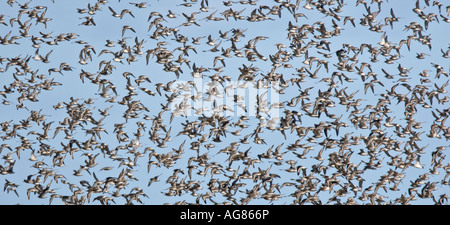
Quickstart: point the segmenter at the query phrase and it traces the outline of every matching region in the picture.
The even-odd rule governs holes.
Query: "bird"
[[[123,37],[126,31],[126,30],[130,30],[134,32],[135,34],[136,32],[131,26],[125,25],[124,25],[122,29],[122,37]]]
[[[112,12],[112,16],[115,17],[122,19],[125,14],[127,13],[134,18],[135,17],[129,9],[124,9],[119,13],[121,14],[116,13],[109,5],[108,9]]]
[[[93,17],[88,16],[84,16],[86,17],[82,17],[86,20],[82,22],[81,25],[88,26],[92,26],[92,25],[96,26],[96,24]],[[81,17],[80,19],[82,19]]]

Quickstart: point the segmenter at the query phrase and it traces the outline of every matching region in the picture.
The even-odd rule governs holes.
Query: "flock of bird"
[[[443,43],[431,30],[450,35],[450,5],[444,1],[418,0],[409,9],[407,1],[403,2],[405,9],[394,8],[388,0],[263,0],[212,1],[207,0],[154,1],[137,3],[112,0],[75,1],[69,4],[85,5],[79,8],[57,8],[63,1],[8,0],[0,10],[0,156],[1,204],[398,204],[447,204],[450,192],[450,160],[446,158],[450,136],[448,96],[450,43]],[[269,89],[276,84],[280,102],[270,102],[259,94],[256,106],[246,104],[247,98],[233,92],[235,84]],[[220,104],[223,96],[232,97],[234,106]],[[202,78],[206,91],[202,93],[194,78]],[[64,29],[74,32],[58,33],[56,24],[64,22]],[[213,108],[197,107],[193,102],[211,103]],[[272,117],[269,110],[278,110],[280,116]],[[239,107],[248,114],[237,115]],[[247,113],[255,107],[255,116]],[[115,34],[104,40],[104,34]]]

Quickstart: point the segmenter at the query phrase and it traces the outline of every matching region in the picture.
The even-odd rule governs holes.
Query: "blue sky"
[[[181,196],[164,196],[170,186],[166,181],[176,168],[183,170],[179,180],[187,176],[187,165],[189,158],[196,156],[197,152],[189,149],[191,142],[197,141],[201,137],[189,138],[178,134],[186,120],[191,122],[197,120],[198,116],[176,117],[169,125],[170,111],[162,114],[167,127],[171,127],[171,140],[166,148],[160,148],[149,139],[148,131],[153,124],[143,119],[145,115],[156,116],[161,110],[160,104],[166,101],[165,95],[150,96],[139,90],[133,100],[138,100],[150,110],[141,113],[138,119],[124,120],[123,114],[127,107],[107,102],[100,95],[99,86],[88,81],[82,82],[79,76],[81,70],[96,73],[102,60],[112,61],[112,54],[98,54],[104,49],[118,51],[122,48],[116,42],[126,36],[127,45],[133,46],[135,38],[145,41],[143,51],[157,47],[157,42],[166,41],[165,48],[173,52],[175,61],[180,53],[176,48],[184,46],[175,40],[173,35],[157,40],[150,38],[155,28],[148,30],[150,24],[147,20],[151,12],[160,12],[166,20],[160,24],[178,29],[178,33],[188,38],[188,43],[196,48],[197,54],[189,51],[190,66],[213,68],[214,57],[222,53],[207,51],[214,47],[206,44],[209,34],[224,49],[231,47],[231,41],[220,38],[219,31],[223,32],[235,29],[245,29],[244,35],[236,45],[241,48],[256,36],[268,37],[256,43],[256,50],[267,58],[277,52],[277,44],[284,44],[288,52],[291,42],[286,36],[289,22],[299,27],[321,21],[331,30],[333,20],[342,28],[340,36],[329,37],[331,58],[325,59],[316,48],[309,48],[308,55],[328,60],[329,71],[320,68],[317,80],[307,77],[300,90],[311,88],[308,102],[314,102],[320,91],[325,91],[329,88],[323,80],[339,69],[335,66],[338,60],[335,54],[345,43],[359,48],[363,42],[378,46],[384,32],[390,42],[397,44],[414,33],[404,28],[412,22],[417,22],[423,26],[423,22],[412,10],[415,6],[415,1],[384,1],[376,20],[382,24],[392,8],[399,20],[391,29],[389,25],[382,28],[382,32],[374,32],[358,23],[366,13],[364,6],[348,2],[342,8],[340,22],[315,10],[304,9],[305,2],[301,1],[298,13],[304,13],[307,18],[300,17],[297,23],[287,9],[283,9],[281,16],[267,15],[273,19],[254,23],[244,20],[207,21],[203,19],[217,10],[214,16],[222,18],[221,12],[231,8],[235,11],[243,10],[242,15],[247,16],[261,5],[274,6],[280,4],[273,1],[258,1],[256,6],[235,3],[230,7],[224,6],[221,1],[209,1],[209,11],[194,15],[199,26],[179,26],[187,21],[182,14],[190,15],[200,9],[200,0],[189,7],[179,6],[184,1],[147,1],[147,8],[138,8],[126,1],[109,1],[92,15],[97,26],[86,26],[80,25],[88,14],[79,14],[76,10],[95,5],[95,1],[48,1],[31,1],[28,10],[39,5],[47,5],[46,17],[51,18],[46,28],[32,20],[29,32],[31,36],[40,36],[39,32],[52,34],[53,39],[60,34],[76,33],[76,39],[60,42],[56,45],[40,44],[39,54],[44,55],[51,51],[48,65],[32,59],[28,62],[31,68],[62,84],[40,92],[37,102],[25,101],[27,109],[16,109],[18,91],[0,99],[10,101],[10,105],[0,105],[0,122],[11,121],[15,124],[29,116],[31,110],[40,111],[48,121],[54,121],[49,132],[51,137],[61,121],[68,116],[64,109],[55,110],[53,106],[63,102],[69,102],[71,97],[84,101],[94,97],[94,104],[87,105],[96,119],[102,118],[98,111],[111,107],[109,116],[103,120],[105,131],[97,142],[108,144],[111,149],[127,143],[118,143],[114,130],[114,124],[125,123],[125,129],[132,140],[138,121],[144,121],[147,127],[141,138],[139,151],[143,152],[146,147],[154,148],[156,153],[167,154],[185,141],[183,156],[170,168],[152,166],[150,173],[147,172],[148,152],[141,157],[133,168],[133,176],[139,180],[129,180],[129,184],[121,193],[130,193],[133,187],[141,187],[148,197],[140,197],[144,204],[156,204],[173,203],[180,201],[195,202],[196,197],[186,193]],[[442,75],[437,79],[432,63],[440,65],[448,72],[450,63],[440,52],[448,49],[449,24],[441,20],[430,23],[422,35],[431,35],[432,50],[416,41],[412,41],[410,52],[404,45],[400,50],[400,58],[392,64],[383,63],[389,57],[380,55],[378,62],[372,63],[367,49],[358,56],[358,67],[364,62],[370,63],[372,69],[384,86],[375,83],[374,94],[370,89],[364,94],[364,82],[356,72],[344,72],[353,82],[337,83],[337,91],[346,88],[347,93],[357,92],[354,99],[363,99],[358,109],[362,110],[368,105],[375,106],[382,94],[396,84],[421,85],[419,73],[428,69],[431,82],[425,85],[431,90],[448,82],[448,77]],[[398,191],[380,190],[378,194],[385,196],[384,200],[393,201],[403,194],[407,195],[410,184],[421,175],[429,173],[432,152],[439,146],[449,147],[445,137],[440,139],[427,137],[434,119],[431,111],[448,109],[449,103],[439,104],[434,100],[430,109],[418,105],[414,120],[423,124],[417,132],[425,131],[417,142],[419,147],[427,146],[421,158],[422,169],[411,167],[403,170],[386,165],[391,160],[381,152],[377,160],[384,158],[382,167],[376,170],[366,170],[362,176],[364,180],[363,189],[375,184],[390,168],[405,175]],[[146,75],[152,82],[139,85],[156,92],[155,85],[177,79],[173,73],[164,71],[164,66],[155,62],[156,58],[152,58],[146,66],[145,54],[137,56],[138,61],[128,64],[124,58],[123,63],[111,62],[116,67],[111,74],[101,77],[112,82],[116,87],[119,95],[116,100],[120,101],[127,93],[127,81],[122,74],[129,71],[135,76]],[[286,140],[279,131],[266,130],[260,134],[267,144],[255,144],[250,137],[250,143],[239,145],[239,152],[251,148],[249,155],[254,158],[271,147],[283,144],[280,152],[288,152],[283,156],[284,161],[293,160],[309,170],[320,162],[314,158],[322,147],[316,143],[307,142],[312,132],[300,142],[313,147],[305,159],[299,159],[285,148],[299,139],[295,133],[286,132]],[[15,160],[14,173],[0,176],[0,182],[10,181],[20,185],[17,189],[19,196],[5,190],[0,196],[0,204],[48,204],[50,198],[41,199],[34,195],[27,199],[27,189],[33,186],[22,181],[29,175],[39,173],[28,160],[31,150],[23,150],[19,159],[15,153],[10,156]],[[65,158],[65,167],[52,167],[52,157],[37,156],[47,164],[47,168],[65,176],[65,180],[81,187],[80,181],[85,180],[91,183],[95,181],[93,175],[84,171],[82,177],[73,176],[73,172],[88,158],[82,153],[98,154],[99,149],[89,151],[79,150],[73,159],[68,154]],[[206,142],[215,144],[213,148],[200,147],[199,155],[208,153],[211,162],[227,165],[228,155],[218,152],[253,131],[260,120],[256,116],[249,115],[248,128],[241,130],[241,136],[235,136],[230,133],[220,143],[212,142],[212,137]],[[236,82],[243,65],[259,67],[258,79],[272,70],[272,61],[258,59],[254,62],[234,56],[225,60],[226,64],[221,75],[226,75]],[[336,106],[329,111],[351,126],[342,128],[338,136],[331,130],[330,138],[339,140],[346,134],[352,132],[351,136],[370,136],[370,129],[355,129],[350,120],[350,114],[337,98],[332,98]],[[30,37],[17,39],[18,45],[0,45],[0,57],[7,58],[34,56],[36,49],[32,47]],[[101,180],[111,177],[117,177],[126,166],[119,166],[119,162],[99,154],[97,158],[98,165],[90,170]],[[281,175],[273,183],[295,182],[300,176],[284,171],[290,167],[286,162],[276,166],[274,159],[269,159],[249,168],[250,173],[272,166],[270,172]],[[9,20],[16,17],[20,9],[18,4],[8,5],[3,1],[0,5],[0,14],[5,15],[5,25],[0,25],[0,36],[4,37],[11,30],[11,36],[20,35],[18,22],[10,27]],[[391,96],[388,117],[395,117],[394,122],[406,126],[404,102],[397,104],[397,100]],[[282,187],[279,200],[271,202],[263,199],[254,199],[249,204],[291,204],[294,198],[289,195],[295,191],[295,187]],[[288,61],[294,68],[279,68],[275,71],[287,80],[296,76],[296,69],[301,67],[305,58],[301,56]],[[450,193],[449,185],[440,184],[447,171],[439,167],[439,174],[429,176],[428,182],[437,182],[435,196]],[[356,154],[366,147],[362,140],[360,145],[351,146],[351,162],[361,169],[370,158]],[[77,44],[80,39],[95,48],[96,53],[86,65],[79,64],[79,54],[86,44]],[[61,131],[54,139],[42,141],[58,151],[68,143]],[[313,118],[303,114],[301,126],[306,127],[333,120],[324,116]],[[280,97],[280,101],[288,101],[299,94],[299,87],[291,84]],[[14,81],[13,74],[17,69],[13,66],[1,74],[0,86],[8,85]],[[29,138],[35,151],[40,148],[35,136],[26,135],[33,130],[41,132],[42,128],[35,125],[19,134]],[[199,181],[203,189],[197,192],[204,195],[208,190],[208,183],[211,176],[209,171],[206,176],[194,175],[193,180]],[[51,187],[60,195],[71,195],[68,185],[53,180]],[[251,190],[255,184],[250,180],[242,180],[247,185],[239,189],[234,197],[238,202],[245,197],[245,190]],[[63,61],[73,67],[72,71],[48,74],[49,68],[58,68]],[[179,81],[192,81],[191,69],[183,63]],[[112,17],[109,6],[119,13],[123,8],[132,10],[134,18],[127,14],[121,19]],[[383,128],[387,136],[400,141],[408,141],[409,136],[402,138],[396,137],[395,128]],[[407,81],[399,81],[398,65],[410,69]],[[79,126],[74,132],[74,138],[82,142],[90,139]],[[322,203],[327,203],[334,193],[322,191],[318,193]],[[13,149],[20,144],[20,138],[16,137],[0,142],[10,145]],[[412,204],[434,204],[430,198],[422,199],[416,196],[417,200]],[[423,12],[440,14],[437,6],[427,6]],[[354,16],[356,27],[342,21],[345,16]],[[124,150],[119,150],[118,156],[126,159],[135,157]],[[403,85],[398,85],[396,92],[412,96]],[[240,162],[234,162],[232,167],[240,172],[246,167]],[[122,27],[126,25],[132,26],[136,32],[128,30],[122,38]],[[150,177],[160,176],[158,181],[147,187]],[[394,79],[385,79],[382,69],[394,75]],[[192,44],[192,38],[202,37],[200,46]],[[227,200],[217,192],[214,201],[222,202]],[[115,47],[106,48],[106,40],[116,41]],[[178,17],[172,20],[166,17],[169,9]],[[321,42],[310,33],[304,44],[312,40]],[[324,158],[339,148],[324,150]],[[318,188],[325,180],[321,175],[315,174],[319,181]],[[295,107],[285,108],[302,112],[300,103]],[[340,199],[344,202],[354,194],[350,192]],[[417,53],[427,53],[424,59],[415,58]],[[224,175],[213,175],[218,180],[228,180]],[[124,204],[125,198],[115,198],[115,203]],[[372,11],[378,10],[377,3],[369,4]],[[215,72],[210,70],[203,79],[207,80]],[[237,122],[240,117],[230,116],[230,122]],[[100,169],[109,165],[115,169],[105,171]],[[100,204],[92,201],[98,194],[92,194],[90,204]],[[329,168],[326,175],[331,176],[335,169]],[[343,186],[348,183],[345,178],[339,177]],[[26,14],[19,19],[23,23],[28,19]],[[4,156],[10,151],[4,148],[0,155]],[[53,204],[61,204],[61,199],[54,199]],[[450,162],[447,157],[441,164],[446,165]],[[46,185],[53,179],[49,177],[42,185]],[[369,203],[358,199],[354,198],[359,204]],[[201,133],[209,134],[209,126]],[[361,115],[369,116],[369,109]],[[327,158],[321,165],[329,165]],[[28,75],[20,76],[20,80],[24,80]],[[237,127],[231,127],[229,131],[236,131]],[[315,72],[315,62],[310,70]],[[389,152],[395,155],[405,152]],[[195,172],[205,169],[200,166]],[[102,193],[108,197],[113,193]],[[440,97],[449,96],[443,92]],[[441,14],[445,16],[444,6]],[[226,171],[227,176],[234,173]],[[421,7],[426,6],[421,0]],[[5,69],[5,62],[0,66]]]

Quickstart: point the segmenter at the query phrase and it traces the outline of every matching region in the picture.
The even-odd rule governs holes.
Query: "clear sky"
[[[334,30],[333,21],[340,27],[340,35],[322,39],[314,37],[320,33],[317,29],[304,40],[303,47],[309,43],[308,56],[328,61],[328,72],[321,66],[315,79],[308,76],[299,86],[290,83],[278,100],[285,103],[310,87],[307,103],[315,103],[319,91],[324,92],[329,88],[325,81],[335,72],[342,72],[354,82],[341,82],[335,77],[336,90],[344,89],[347,94],[357,92],[353,99],[363,99],[357,109],[363,111],[368,105],[375,106],[379,99],[396,85],[395,91],[410,98],[413,94],[407,87],[425,86],[430,93],[448,83],[448,75],[436,76],[436,68],[432,65],[440,65],[448,74],[450,63],[441,53],[449,50],[450,25],[440,15],[449,18],[444,1],[440,11],[437,5],[426,6],[424,0],[419,3],[425,14],[435,13],[440,20],[430,22],[426,30],[423,20],[413,11],[416,1],[383,1],[380,9],[377,3],[367,4],[372,12],[380,10],[373,24],[384,24],[392,9],[399,20],[392,25],[383,26],[380,33],[371,30],[359,22],[368,14],[363,4],[356,6],[353,1],[345,1],[339,14],[340,20],[323,14],[314,8],[308,9],[307,1],[301,1],[296,12],[305,14],[296,21],[290,11],[283,7],[280,16],[269,14],[270,9],[281,4],[276,1],[260,0],[254,5],[234,1],[231,6],[225,6],[222,1],[209,0],[206,13],[200,11],[201,0],[192,2],[191,8],[181,5],[190,1],[148,1],[145,8],[140,8],[126,1],[111,0],[99,5],[100,9],[91,14],[78,12],[95,6],[95,0],[71,1],[49,0],[29,2],[18,0],[10,6],[4,1],[0,3],[0,11],[4,24],[0,24],[0,38],[18,36],[17,44],[0,45],[0,58],[5,59],[0,66],[0,93],[17,79],[32,86],[50,79],[61,84],[50,90],[41,89],[35,102],[24,100],[25,108],[15,108],[22,93],[19,87],[14,87],[14,92],[0,97],[0,123],[11,121],[9,129],[27,119],[33,110],[45,115],[46,123],[53,122],[49,130],[50,139],[41,141],[57,152],[70,142],[62,131],[53,139],[54,132],[68,115],[66,110],[52,107],[63,102],[69,103],[71,96],[80,103],[92,97],[94,103],[86,106],[97,120],[102,118],[99,111],[111,107],[109,114],[103,121],[105,131],[97,141],[98,145],[105,142],[111,150],[129,143],[117,141],[114,124],[124,123],[129,140],[134,139],[138,121],[144,122],[146,128],[139,139],[141,146],[136,150],[143,153],[131,171],[136,180],[129,179],[127,187],[119,194],[133,193],[133,187],[140,187],[148,197],[141,196],[142,204],[162,204],[183,201],[194,203],[197,197],[185,192],[180,196],[165,196],[171,186],[166,181],[175,169],[181,169],[185,174],[178,174],[179,179],[198,181],[202,188],[197,193],[206,194],[211,177],[225,182],[234,171],[225,171],[212,177],[209,170],[205,176],[196,174],[206,168],[199,166],[194,170],[192,178],[188,178],[188,161],[198,153],[188,148],[202,136],[191,138],[180,134],[184,123],[198,120],[198,116],[177,116],[169,123],[171,111],[163,113],[164,125],[171,128],[170,139],[166,148],[161,148],[149,139],[152,121],[143,118],[157,116],[170,93],[163,91],[161,97],[157,92],[157,83],[166,84],[173,80],[183,83],[195,80],[191,74],[193,66],[209,68],[202,80],[203,86],[215,72],[212,68],[222,66],[219,60],[214,67],[214,58],[233,45],[229,38],[221,38],[219,34],[229,31],[228,36],[232,37],[234,29],[246,30],[236,45],[244,53],[246,43],[258,36],[267,37],[255,44],[257,51],[267,59],[278,52],[277,44],[286,45],[283,49],[292,54],[292,40],[288,39],[289,22],[298,27],[305,25],[319,26],[322,22],[327,30]],[[7,154],[15,161],[13,174],[0,175],[0,183],[15,182],[18,196],[12,191],[0,191],[0,204],[49,204],[50,193],[43,199],[34,194],[27,198],[27,191],[35,185],[23,182],[31,174],[33,180],[45,169],[64,175],[62,179],[85,190],[79,196],[87,194],[87,189],[80,184],[84,180],[91,184],[95,182],[94,174],[100,180],[118,176],[127,166],[100,153],[99,149],[77,151],[73,156],[65,154],[64,167],[52,165],[55,153],[48,156],[39,154],[40,142],[30,131],[43,132],[43,124],[31,123],[31,127],[17,131],[18,135],[9,139],[0,139],[0,144],[9,145],[13,151],[3,147],[0,163],[3,167],[8,166]],[[422,125],[413,132],[423,132],[415,143],[425,151],[419,159],[423,168],[408,167],[404,170],[388,165],[391,160],[384,152],[378,152],[376,161],[383,166],[375,170],[368,169],[361,175],[364,180],[361,190],[355,197],[352,191],[339,198],[342,203],[353,197],[358,204],[365,204],[371,201],[358,199],[365,189],[375,185],[390,169],[405,175],[396,191],[389,190],[393,183],[386,184],[387,189],[378,191],[386,202],[393,201],[402,195],[409,196],[408,189],[419,176],[428,174],[429,179],[415,189],[420,193],[427,182],[435,183],[437,190],[432,192],[437,200],[441,194],[450,194],[450,187],[441,181],[449,179],[444,168],[437,168],[438,174],[430,174],[432,154],[438,146],[444,146],[442,165],[450,164],[447,154],[449,143],[444,136],[445,130],[439,130],[440,138],[427,137],[436,119],[432,115],[449,108],[449,102],[440,104],[434,97],[432,104],[425,96],[424,103],[417,104],[414,120]],[[282,145],[279,152],[286,152],[280,165],[275,164],[276,159],[264,159],[248,169],[250,174],[270,168],[270,173],[278,174],[273,183],[295,182],[302,176],[284,171],[290,167],[285,161],[292,160],[316,177],[319,189],[325,180],[324,173],[312,174],[313,165],[328,165],[326,176],[331,176],[337,169],[329,167],[329,155],[338,151],[338,147],[325,150],[322,155],[325,159],[322,163],[314,158],[323,147],[318,144],[325,139],[325,133],[313,143],[307,140],[314,135],[310,132],[299,142],[314,147],[302,160],[286,148],[298,140],[297,134],[286,129],[286,138],[278,131],[264,130],[260,135],[266,144],[256,144],[250,136],[248,144],[239,144],[238,151],[243,152],[250,148],[249,158],[256,158],[272,146]],[[367,63],[379,82],[374,84],[374,90],[364,90],[364,85],[374,78],[363,79],[356,71],[338,71],[336,52],[348,45],[359,48],[364,43],[379,47],[383,36],[394,46],[415,33],[404,28],[415,22],[423,27],[422,35],[431,38],[431,49],[416,40],[411,41],[410,50],[404,44],[399,51],[398,59],[389,64],[385,60],[395,56],[396,50],[378,56],[379,61],[373,63],[368,48],[358,55],[355,68]],[[101,88],[85,78],[84,84],[80,78],[82,70],[96,74],[102,61],[111,62],[115,67],[111,73],[100,78],[109,80],[116,88],[118,103],[128,92],[124,72],[130,72],[136,77],[130,77],[132,86],[136,88],[133,100],[138,101],[150,111],[141,111],[137,118],[126,120],[123,116],[128,106],[108,102],[101,95]],[[173,72],[164,71],[164,65],[156,63],[156,57],[151,57],[147,65],[146,60],[147,49],[156,49],[158,44],[172,52],[174,62],[181,53],[182,43],[176,41],[173,34],[156,40],[152,36],[156,28],[149,25],[159,16],[148,17],[153,12],[160,12],[164,19],[159,23],[166,27],[178,29],[177,33],[187,38],[186,45],[194,46],[196,51],[188,50],[189,66],[183,63],[180,67],[182,71],[178,79]],[[200,147],[199,154],[209,154],[209,163],[216,162],[227,168],[229,155],[219,152],[254,131],[260,121],[257,116],[249,114],[248,128],[243,129],[240,136],[232,135],[239,128],[231,126],[220,142],[213,142],[214,136],[208,137],[212,127],[206,126],[202,133],[209,139]],[[220,76],[229,76],[232,82],[237,82],[243,65],[257,67],[256,80],[268,74],[273,68],[271,60],[250,61],[245,57],[237,57],[224,58],[225,65]],[[331,140],[339,140],[347,134],[353,137],[370,137],[370,129],[356,129],[351,120],[351,111],[339,103],[339,99],[332,96],[335,107],[327,109],[330,114],[334,114],[350,126],[341,128],[338,135],[332,130],[328,132]],[[149,147],[159,154],[166,154],[179,147],[184,142],[184,153],[171,168],[152,166],[148,174],[149,153],[143,150]],[[117,52],[123,48],[117,42],[126,37],[126,45],[133,47],[136,39],[143,42],[142,55],[136,55],[137,61],[128,63],[126,52],[121,62],[114,62],[112,53],[99,54],[105,49]],[[392,122],[406,128],[405,103],[389,95],[389,112],[383,117],[382,125],[387,117],[395,117]],[[303,54],[286,61],[292,66],[275,70],[286,80],[299,77],[296,69],[306,66],[313,73],[318,67],[315,61],[310,68],[304,64],[305,58]],[[214,17],[224,18],[223,12],[231,9],[248,19],[253,10],[260,10],[271,19],[258,22],[230,18],[218,21],[204,19],[215,11]],[[391,155],[401,154],[399,158],[406,160],[410,134],[398,138],[395,127],[381,127],[386,136],[400,142],[400,151],[388,150]],[[30,55],[29,68],[47,77],[34,83],[29,82],[32,73],[21,75],[22,67],[12,65],[7,68],[8,61],[17,56],[23,59]],[[286,106],[278,112],[281,117],[285,108],[303,113],[301,127],[313,127],[321,122],[330,123],[335,121],[323,115],[318,118],[310,117],[301,109],[301,102],[296,106]],[[295,186],[284,186],[280,191],[281,197],[272,202],[261,198],[252,200],[249,204],[291,204],[295,198],[290,195],[296,191]],[[350,146],[350,161],[361,170],[370,157],[357,154],[362,150],[368,151],[363,139],[360,144]],[[34,10],[50,19],[45,26],[23,12],[18,20],[24,25],[29,20],[29,36],[21,37],[20,23],[14,21],[20,11],[28,12]],[[49,185],[59,195],[72,195],[69,185],[41,174],[43,188]],[[79,176],[72,175],[89,158],[85,153],[99,155],[96,159],[97,165]],[[85,131],[94,127],[91,123],[74,129],[73,138],[81,143],[90,140]],[[239,202],[256,184],[251,179],[239,181],[245,184],[233,197]],[[85,65],[80,64],[80,53],[87,44],[96,49]],[[21,143],[20,135],[29,139],[32,148],[20,151],[20,158],[14,151]],[[56,45],[45,44],[63,34],[76,33],[75,39],[61,41]],[[317,194],[322,203],[327,203],[335,192],[321,191]],[[32,46],[32,37],[52,36],[36,48]],[[116,188],[111,187],[108,193],[93,193],[89,204],[99,204],[94,198],[101,195],[111,196]],[[61,63],[67,63],[72,69],[61,73],[47,72],[52,68],[60,68]],[[126,14],[121,18],[113,17],[109,7],[119,14],[124,9],[131,9],[133,16]],[[134,155],[123,149],[118,151],[118,158],[134,160]],[[220,44],[217,52],[208,51],[215,47],[207,44],[209,35]],[[184,26],[188,19],[182,14],[189,16],[195,12],[201,12],[194,15],[197,25]],[[241,160],[232,163],[232,168],[241,173],[246,166]],[[48,64],[33,59],[37,51],[42,57],[50,52]],[[315,48],[314,42],[329,41],[330,50]],[[419,198],[411,204],[435,204],[431,198]],[[152,80],[138,85],[133,81],[142,74]],[[349,183],[344,176],[338,176],[341,185],[333,186],[335,191]],[[228,201],[220,192],[211,198],[216,202]],[[398,66],[411,69],[405,77],[399,75]],[[428,70],[430,83],[424,83],[420,74]],[[82,25],[88,16],[93,18],[95,26]],[[158,175],[160,180],[148,187],[149,179]],[[121,196],[114,198],[116,204],[125,204],[125,198]],[[39,169],[32,167],[38,160],[47,164]],[[239,115],[232,115],[228,118],[232,124],[239,120]],[[354,17],[355,27],[347,20],[344,26],[344,17]],[[157,94],[150,96],[139,88],[146,88]],[[198,46],[192,43],[193,38],[202,37]],[[115,47],[106,47],[106,40],[114,41]],[[370,108],[358,115],[369,117]],[[323,8],[330,10],[338,7],[336,3]],[[439,98],[449,97],[448,92],[439,93]],[[28,160],[34,150],[37,161]],[[134,30],[123,31],[123,26],[131,26]],[[62,204],[61,199],[54,199],[52,204]],[[8,131],[0,131],[0,137],[7,136]],[[169,9],[177,18],[168,18]],[[392,75],[392,79],[386,78],[383,70]],[[425,53],[423,60],[416,57],[419,53]],[[209,143],[215,145],[208,149],[203,145]],[[443,127],[449,126],[448,121],[443,120]],[[299,148],[295,153],[302,153],[304,149]],[[160,130],[160,138],[167,132]],[[326,59],[321,53],[331,54]],[[116,95],[111,89],[107,94]],[[112,170],[100,170],[110,166]],[[351,58],[355,53],[347,53]],[[444,91],[450,91],[447,85]]]

